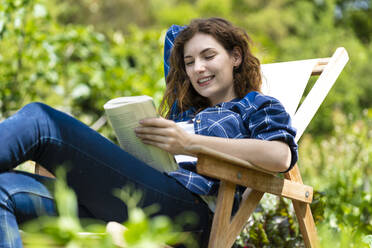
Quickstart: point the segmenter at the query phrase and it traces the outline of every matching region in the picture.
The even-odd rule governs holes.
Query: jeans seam
[[[8,226],[8,220],[9,214],[7,211],[2,215],[3,221],[3,222],[5,225],[6,234],[7,240],[9,243],[10,247],[15,247],[15,245],[14,241],[15,241],[14,237],[10,231],[9,233],[9,230],[13,230]],[[6,199],[3,199],[3,202],[6,203],[12,198],[10,197],[20,193],[25,193],[37,196],[42,198],[49,199],[54,201],[54,198],[49,197],[41,195],[36,194],[36,193],[24,191],[18,191],[20,192],[6,194]],[[14,216],[13,210],[12,212],[7,206],[7,208],[9,212],[11,211]]]
[[[13,246],[13,241],[9,231],[7,231],[11,229],[8,228],[7,218],[7,214],[6,212],[3,216],[6,230],[7,230],[6,233],[6,235],[10,245]]]
[[[5,212],[2,216],[3,220],[3,223],[5,223],[5,227],[7,240],[9,243],[10,247],[14,247],[13,237],[9,231],[9,230],[13,230],[12,229],[8,227],[8,219],[9,213],[7,211],[11,212],[10,211],[12,210],[7,207],[6,208],[7,210]],[[10,198],[10,197],[8,194],[6,199],[4,199],[4,203],[7,203]],[[13,212],[12,214],[14,214]]]
[[[54,201],[55,200],[54,197],[50,196],[48,196],[40,194],[33,192],[26,191],[22,190],[24,191],[20,191],[10,194],[13,196],[17,194],[24,193],[25,193],[39,197],[52,200]],[[8,198],[9,200],[9,197]]]
[[[37,193],[25,191],[18,191],[18,192],[6,194],[6,199],[3,199],[3,202],[8,202],[11,197],[11,196],[21,193],[25,193],[40,197],[48,199],[55,201],[56,200],[52,197],[50,197],[42,195],[37,194]]]

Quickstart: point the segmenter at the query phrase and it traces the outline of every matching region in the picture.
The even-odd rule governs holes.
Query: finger
[[[150,126],[152,127],[146,126],[139,126],[134,129],[135,133],[142,134],[154,134],[164,136],[177,136],[179,133],[180,132],[178,127],[177,126],[175,127],[172,126],[168,127],[156,127]]]
[[[143,141],[147,140],[160,143],[168,143],[169,138],[165,136],[152,134],[137,134],[137,138],[138,137]]]
[[[146,127],[138,126],[140,127],[136,127],[134,130],[136,134],[152,134],[164,136],[168,134],[167,128],[151,127]]]
[[[151,145],[159,148],[166,151],[171,152],[169,145],[164,143],[160,143],[152,140],[149,140],[145,139],[147,140],[142,140],[142,142],[148,145]]]
[[[161,117],[157,118],[146,118],[139,121],[139,124],[143,126],[147,126],[162,127],[167,127],[174,124],[174,122],[170,120],[165,119]]]

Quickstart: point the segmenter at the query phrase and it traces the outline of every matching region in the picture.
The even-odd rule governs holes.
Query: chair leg
[[[316,228],[309,204],[293,200],[292,201],[297,219],[299,223],[300,230],[302,234],[306,248],[314,248],[319,247]]]
[[[222,248],[231,247],[235,241],[237,237],[245,225],[247,220],[255,209],[262,197],[264,193],[254,190],[247,189],[243,196],[243,198],[238,210],[231,221],[231,214],[232,206],[234,198],[235,190],[236,185],[225,181],[221,181],[217,202],[216,210],[214,215],[211,233],[209,243],[209,248]]]
[[[319,247],[319,243],[318,241],[316,228],[309,204],[293,200],[292,201],[295,212],[304,241],[306,247],[311,248]],[[301,175],[297,164],[289,172],[285,174],[286,178],[292,181],[303,183]]]
[[[218,195],[217,200],[216,208],[213,220],[208,247],[211,248],[226,248],[225,240],[226,236],[226,231],[230,223],[231,213],[234,197],[236,185],[232,183],[224,181],[221,181],[220,183]]]
[[[265,193],[258,191],[254,190],[246,189],[246,192],[244,192],[243,198],[241,203],[239,209],[233,218],[231,222],[227,231],[226,238],[226,247],[231,247],[234,243],[236,239],[237,236],[239,235],[246,224],[253,211],[254,211]],[[246,193],[247,191],[251,191],[247,194]]]

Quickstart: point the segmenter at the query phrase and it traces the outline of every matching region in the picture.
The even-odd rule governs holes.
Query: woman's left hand
[[[140,126],[135,129],[136,136],[142,140],[146,144],[153,145],[171,153],[172,154],[190,154],[184,148],[190,144],[192,134],[188,133],[180,127],[173,121],[165,119],[160,117],[161,118],[149,118],[143,119],[139,121]]]

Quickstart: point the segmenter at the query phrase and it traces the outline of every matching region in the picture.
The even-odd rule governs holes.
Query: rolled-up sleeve
[[[298,160],[298,147],[295,141],[296,130],[291,124],[291,119],[290,115],[286,112],[282,104],[275,98],[259,94],[257,94],[252,104],[255,110],[249,116],[246,123],[249,125],[249,129],[251,133],[251,138],[259,139],[264,140],[279,140],[284,142],[288,144],[291,151],[291,163],[289,168],[287,171],[291,169]]]

